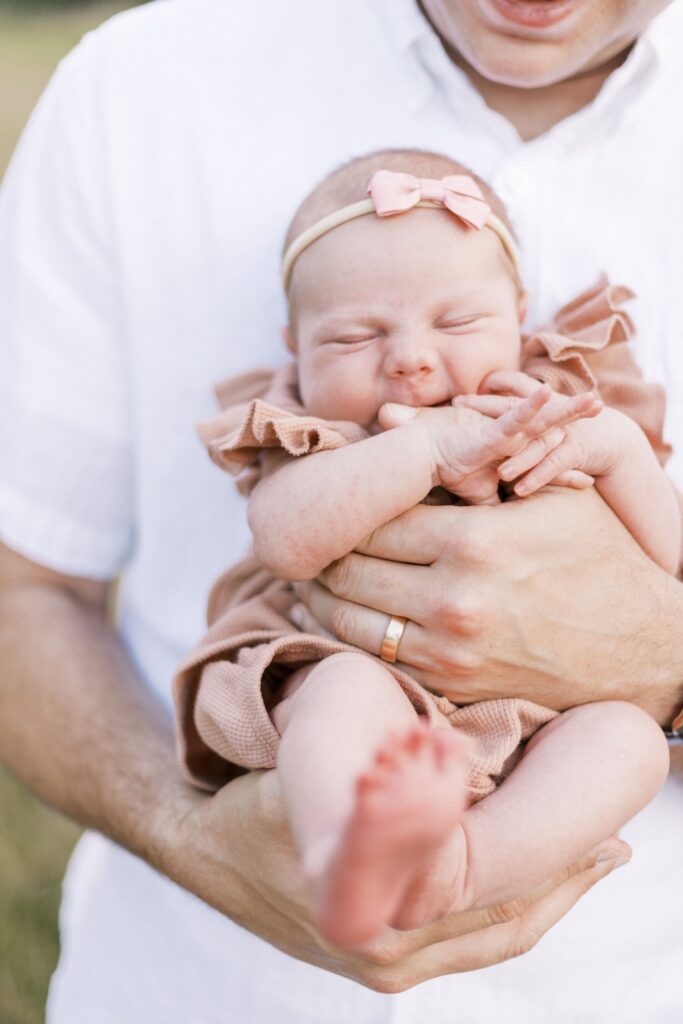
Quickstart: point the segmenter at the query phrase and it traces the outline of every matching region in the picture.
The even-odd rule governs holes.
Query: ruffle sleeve
[[[298,396],[295,365],[291,363],[275,371],[258,371],[228,380],[217,386],[216,392],[221,409],[219,414],[199,424],[198,430],[212,460],[220,467],[236,477],[238,490],[248,496],[267,470],[263,456],[267,450],[280,450],[294,457],[335,449],[367,437],[367,432],[355,423],[342,421],[334,422],[307,415]]]
[[[564,394],[577,394],[591,390],[609,406],[629,416],[642,428],[661,464],[665,464],[673,449],[663,439],[665,411],[665,391],[661,385],[646,381],[635,359],[630,342],[636,333],[632,319],[620,305],[635,296],[627,287],[610,284],[604,274],[594,286],[560,309],[555,318],[547,327],[524,338],[522,348],[522,367],[525,372]]]

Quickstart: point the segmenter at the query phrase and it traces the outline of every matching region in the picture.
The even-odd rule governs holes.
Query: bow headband
[[[485,226],[497,234],[517,274],[520,264],[518,249],[509,229],[491,210],[476,182],[469,175],[453,175],[439,179],[420,179],[409,174],[380,170],[373,175],[368,190],[371,197],[339,209],[311,225],[292,242],[284,255],[282,269],[283,285],[286,293],[294,262],[311,244],[336,227],[359,217],[374,213],[381,217],[403,213],[415,207],[445,208],[467,227],[478,230]]]

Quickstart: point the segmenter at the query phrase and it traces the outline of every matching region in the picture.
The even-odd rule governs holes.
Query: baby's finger
[[[552,399],[552,392],[548,385],[541,385],[533,393],[500,417],[490,429],[491,433],[509,439],[519,433],[527,433],[527,428],[530,423],[535,423],[544,406]]]
[[[484,393],[505,393],[524,398],[529,397],[543,385],[539,381],[520,371],[494,371],[485,378],[480,385],[480,391]]]
[[[550,453],[518,482],[514,486],[515,493],[521,497],[528,496],[542,487],[550,483],[563,473],[576,468],[578,460],[578,454],[574,443],[570,437],[566,437],[564,441]]]
[[[452,405],[469,408],[484,415],[497,418],[518,405],[524,400],[516,396],[490,395],[476,395],[468,394],[456,396],[452,401]]]
[[[534,417],[528,421],[524,427],[524,433],[530,437],[535,437],[553,428],[567,426],[578,419],[594,417],[602,410],[602,403],[595,399],[591,392],[579,395],[570,397],[560,396],[553,394],[553,400],[544,405]]]
[[[538,465],[553,451],[564,442],[567,433],[561,428],[556,428],[530,440],[522,451],[502,462],[498,468],[498,476],[505,481],[511,481],[528,472]]]
[[[586,489],[594,485],[595,481],[594,477],[582,471],[574,469],[561,474],[549,482],[553,485],[570,487],[574,489]]]

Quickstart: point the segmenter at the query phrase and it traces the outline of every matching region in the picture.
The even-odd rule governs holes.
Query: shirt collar
[[[492,129],[509,145],[521,143],[515,129],[505,118],[488,108],[464,72],[448,58],[434,30],[419,8],[416,0],[374,0],[383,29],[400,54],[411,54],[416,64],[422,69],[421,88],[417,89],[414,82],[410,95],[410,105],[415,109],[422,108],[435,88],[467,104],[458,103],[461,114],[464,106],[480,117],[486,116]],[[673,0],[648,26],[639,38],[624,64],[611,74],[594,100],[584,108],[557,125],[542,137],[565,135],[573,141],[579,131],[587,129],[605,114],[623,111],[634,93],[641,93],[648,82],[654,78],[661,63],[673,51],[677,53],[683,34],[683,0]]]
[[[434,34],[432,27],[423,15],[418,6],[417,0],[374,0],[380,22],[385,32],[399,51],[404,52],[410,49],[422,36]]]

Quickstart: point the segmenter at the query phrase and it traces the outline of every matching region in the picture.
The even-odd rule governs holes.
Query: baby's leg
[[[449,843],[466,802],[465,779],[468,761],[465,743],[453,729],[430,729],[420,723],[413,707],[388,670],[361,655],[346,652],[326,659],[311,670],[272,716],[283,736],[277,761],[286,803],[307,876],[314,891],[318,924],[325,935],[339,944],[355,946],[372,939],[394,917],[405,894],[420,873],[427,873],[438,859],[438,851]]]
[[[530,742],[522,760],[498,791],[467,811],[462,823],[468,846],[468,869],[462,891],[453,908],[489,905],[521,895],[556,874],[569,863],[618,830],[653,798],[665,780],[670,763],[664,735],[649,715],[632,705],[621,702],[603,702],[574,708],[539,731]]]

